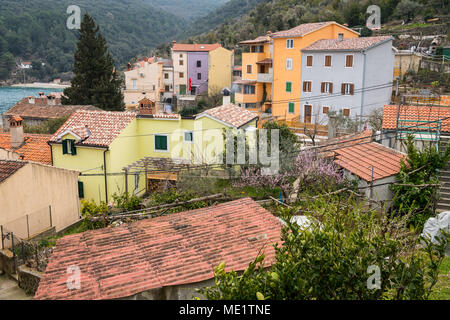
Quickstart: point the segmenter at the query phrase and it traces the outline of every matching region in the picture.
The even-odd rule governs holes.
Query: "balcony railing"
[[[258,73],[257,76],[257,81],[259,82],[268,83],[272,83],[273,81],[273,70],[271,67],[268,73]]]

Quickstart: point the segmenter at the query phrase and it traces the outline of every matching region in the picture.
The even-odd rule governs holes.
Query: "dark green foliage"
[[[83,232],[87,230],[93,230],[106,227],[107,225],[106,220],[100,219],[103,221],[92,221],[92,218],[104,217],[109,212],[107,204],[103,201],[98,205],[92,200],[82,200],[81,203],[82,204],[81,215],[83,219],[80,226],[77,228],[77,232]]]
[[[285,300],[344,300],[348,299],[361,300],[386,299],[427,299],[438,277],[439,267],[445,255],[445,247],[449,240],[448,234],[439,245],[435,246],[428,241],[424,249],[412,250],[418,241],[413,235],[401,233],[405,229],[403,220],[392,221],[381,218],[374,212],[364,210],[361,205],[351,198],[335,198],[318,200],[305,204],[301,208],[279,209],[287,224],[283,229],[281,242],[275,246],[276,260],[270,269],[264,269],[264,255],[258,255],[243,274],[232,271],[228,273],[224,272],[225,263],[221,263],[215,270],[215,286],[198,290],[209,299],[230,300],[262,300],[266,299]],[[306,211],[312,224],[306,229],[288,221],[292,214],[298,214],[298,209]],[[377,266],[380,271],[380,289],[368,289],[367,283],[374,284],[369,278],[374,273],[368,271],[370,266]]]
[[[62,104],[81,105],[93,105],[106,110],[124,110],[123,96],[120,88],[121,82],[115,71],[113,60],[107,49],[106,41],[100,33],[99,28],[88,14],[85,14],[82,21],[74,62],[74,71],[75,76],[72,80],[71,87],[64,90],[64,96],[62,98]]]
[[[163,192],[156,192],[151,194],[147,203],[147,207],[150,207],[165,204],[170,204],[176,202],[184,202],[188,201],[192,199],[199,198],[195,191],[187,191],[181,192],[174,188],[167,190]],[[177,212],[187,210],[191,210],[206,207],[208,204],[204,201],[199,201],[193,203],[182,205],[181,207],[169,209],[167,212]]]
[[[13,69],[15,66],[15,62],[14,57],[11,53],[7,52],[1,53],[1,49],[0,52],[0,80],[4,80],[8,78],[10,73]]]
[[[68,117],[68,116],[64,117],[54,119],[50,119],[38,125],[32,126],[24,125],[24,132],[28,133],[45,134],[53,134],[67,121]]]
[[[402,162],[401,169],[397,176],[399,183],[410,185],[418,185],[439,184],[438,176],[439,170],[445,167],[450,157],[450,148],[441,149],[438,151],[433,145],[420,152],[415,146],[413,138],[410,134],[407,141],[407,149],[408,157],[406,162]],[[423,229],[424,224],[434,213],[434,203],[438,198],[438,187],[434,186],[419,187],[396,185],[391,185],[390,187],[394,194],[394,198],[393,207],[394,213],[402,216],[409,215],[408,224],[419,232]]]

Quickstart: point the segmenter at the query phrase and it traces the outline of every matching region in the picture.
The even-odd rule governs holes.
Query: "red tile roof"
[[[270,36],[266,35],[267,36],[260,36],[252,40],[248,40],[242,41],[238,43],[239,45],[252,44],[262,43],[269,42],[270,40]]]
[[[12,149],[11,142],[11,137],[9,133],[0,133],[0,147],[3,148],[15,151],[16,152],[23,156],[23,160],[36,162],[52,165],[51,155],[51,151],[50,147],[47,143],[50,139],[52,135],[36,134],[24,134],[24,143],[21,147],[16,149]]]
[[[304,51],[341,51],[361,51],[369,48],[376,45],[393,39],[391,36],[379,36],[375,37],[369,37],[353,38],[343,39],[341,42],[337,39],[325,39],[319,40],[301,50]]]
[[[200,52],[208,52],[216,49],[222,46],[218,43],[214,44],[190,44],[174,43],[173,46],[173,51],[179,51]]]
[[[69,116],[77,110],[100,110],[99,108],[92,106],[68,105],[63,105],[31,104],[28,102],[28,98],[24,98],[6,112],[5,111],[4,115],[9,116],[19,116],[25,119],[29,118],[36,119],[53,119],[62,117]]]
[[[277,218],[249,198],[246,198],[214,206],[140,221],[118,227],[95,230],[64,237],[58,240],[34,298],[39,299],[111,299],[127,297],[156,288],[200,282],[214,277],[213,270],[222,262],[226,262],[226,271],[234,270],[239,271],[246,269],[248,265],[258,254],[262,248],[266,256],[265,266],[269,266],[274,262],[275,256],[274,249],[271,245],[281,241],[281,225]],[[73,265],[81,269],[81,290],[71,290],[67,288],[67,268]]]
[[[370,182],[372,178],[372,166],[373,168],[373,181],[377,180],[397,174],[400,170],[400,166],[401,160],[406,158],[406,155],[395,150],[374,142],[359,145],[355,145],[341,149],[335,150],[336,156],[335,163],[353,173],[366,181]]]
[[[0,160],[0,184],[16,172],[26,164],[26,162],[20,161],[4,160]]]
[[[438,122],[430,123],[417,122],[420,121],[425,121],[430,122],[442,119],[441,130],[443,132],[450,132],[450,106],[405,106],[387,105],[384,107],[382,128],[386,130],[397,128],[397,122],[398,114],[400,114],[399,120],[411,120],[410,122],[402,121],[401,126],[406,126],[417,127],[410,130],[417,130],[419,126],[428,128],[421,130],[428,131],[429,126],[431,131],[435,131],[434,127],[438,126]]]
[[[97,111],[77,111],[71,115],[69,119],[64,123],[50,139],[51,142],[59,142],[58,136],[68,131],[72,132],[80,137],[83,141],[76,143],[79,145],[109,146],[114,140],[128,125],[136,116],[136,114],[131,112],[119,112]]]
[[[364,130],[363,132],[359,132],[354,134],[351,134],[334,138],[331,138],[319,144],[318,151],[324,156],[334,156],[333,150],[358,144],[369,142],[373,140],[373,130]]]
[[[328,21],[326,22],[308,23],[300,25],[291,29],[277,32],[272,34],[273,39],[274,38],[295,37],[301,37],[307,34],[317,30],[326,26],[334,24],[339,25],[334,21]]]
[[[233,104],[229,104],[206,110],[198,116],[207,115],[218,120],[226,123],[236,128],[240,128],[240,127],[257,118],[259,116],[249,111],[244,108],[237,106]]]

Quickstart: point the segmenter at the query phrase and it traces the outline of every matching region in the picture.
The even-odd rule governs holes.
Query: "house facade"
[[[146,192],[151,175],[155,169],[150,167],[141,170],[133,169],[140,163],[149,159],[162,159],[188,164],[202,164],[217,160],[223,149],[223,129],[244,129],[256,126],[257,115],[233,105],[227,105],[207,110],[201,114],[191,117],[182,117],[178,114],[149,113],[142,110],[138,113],[125,112],[83,111],[76,112],[67,121],[50,139],[53,166],[81,171],[80,181],[83,183],[84,199],[110,202],[114,193],[126,193],[140,195]]]
[[[242,80],[235,82],[238,87],[235,100],[237,104],[264,112],[268,111],[275,117],[290,120],[300,118],[301,111],[300,104],[302,69],[302,55],[301,50],[318,40],[338,38],[340,33],[345,38],[352,38],[359,37],[358,33],[333,21],[303,24],[291,29],[274,33],[269,32],[265,35],[252,40],[240,42],[240,45],[248,47],[247,52],[242,55]]]
[[[80,220],[78,192],[78,180],[79,172],[54,167],[34,162],[14,160],[0,160],[0,225],[5,229],[23,239],[27,239],[53,227],[58,232]]]
[[[174,84],[173,71],[173,66],[171,60],[152,57],[139,62],[134,68],[125,72],[125,83],[124,100],[127,109],[135,109],[139,106],[139,101],[146,98],[151,100],[161,106],[168,99],[173,98],[173,88]]]
[[[394,53],[392,49],[392,38],[387,36],[375,37],[326,39],[317,41],[302,50],[301,95],[299,108],[300,112],[299,118],[301,122],[308,123],[327,124],[329,112],[341,112],[345,116],[363,119],[370,114],[373,109],[381,108],[391,100]]]
[[[232,80],[232,71],[234,59],[233,52],[224,48],[219,44],[181,44],[174,41],[172,44],[172,58],[174,69],[174,86],[176,95],[180,97],[188,95],[207,94],[223,89],[225,87],[230,87]]]

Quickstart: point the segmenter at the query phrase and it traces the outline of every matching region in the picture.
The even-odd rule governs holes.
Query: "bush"
[[[175,202],[184,202],[188,201],[192,199],[198,198],[198,195],[193,191],[189,191],[181,192],[176,189],[172,188],[164,192],[151,194],[147,203],[148,207],[174,203]],[[189,204],[181,205],[182,209],[180,210],[191,210],[206,207],[207,203],[204,201],[200,201]],[[167,211],[170,212],[177,212],[181,209],[174,208]]]
[[[132,195],[131,196],[124,193],[120,195],[114,193],[112,196],[114,203],[116,207],[124,210],[125,211],[131,211],[140,209],[142,206],[142,201],[139,197]]]
[[[32,126],[25,125],[24,128],[24,132],[28,133],[45,134],[53,134],[67,121],[68,117],[67,115],[66,117],[62,117],[45,121],[38,125]]]
[[[108,213],[108,207],[106,203],[102,202],[98,205],[92,200],[81,200],[82,205],[81,214],[83,221],[80,228],[80,232],[87,230],[91,230],[106,227],[106,221],[92,221],[92,219],[104,216]]]
[[[419,238],[405,232],[404,221],[400,219],[393,221],[382,219],[375,212],[363,210],[361,205],[353,200],[335,197],[331,199],[319,199],[300,208],[313,214],[308,214],[312,225],[303,229],[295,223],[290,223],[290,217],[298,212],[299,208],[289,209],[279,209],[287,224],[282,230],[281,245],[274,244],[276,260],[269,271],[264,265],[265,255],[257,256],[243,274],[233,271],[225,273],[225,263],[221,263],[215,270],[215,286],[198,290],[209,299],[228,300],[260,300],[267,299],[284,300],[401,299],[427,299],[438,277],[439,266],[445,256],[445,246],[449,239],[448,234],[437,247],[428,241],[423,249],[414,250]],[[379,271],[379,281],[376,281],[373,270]]]

